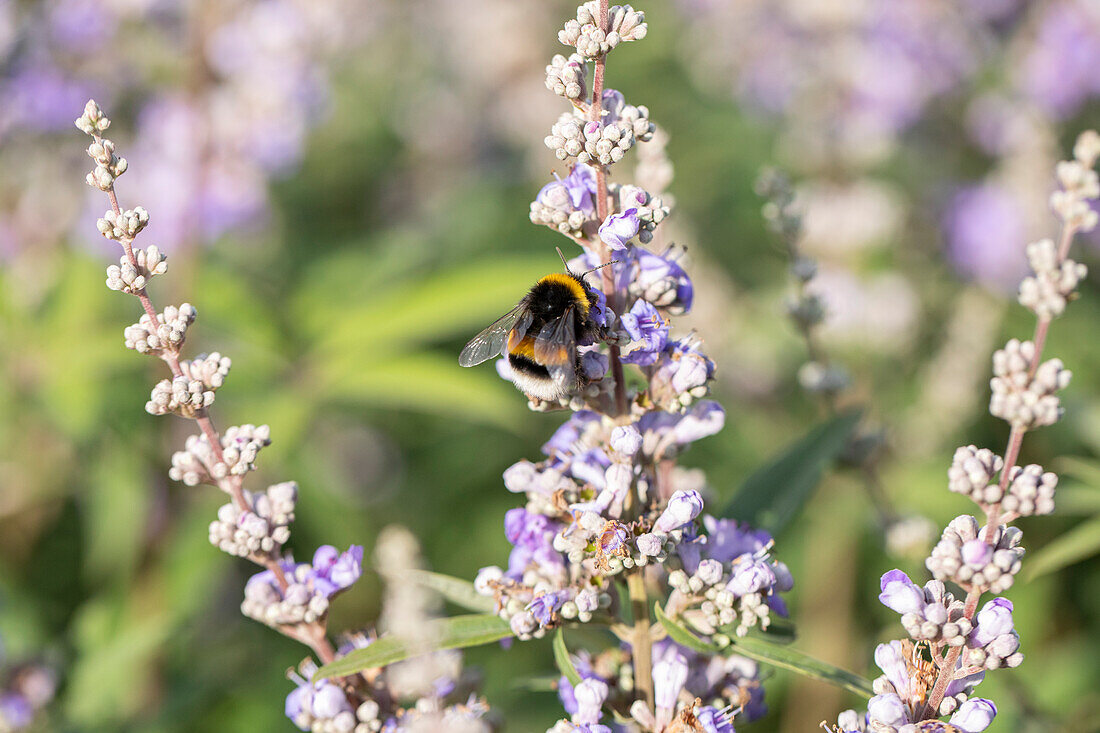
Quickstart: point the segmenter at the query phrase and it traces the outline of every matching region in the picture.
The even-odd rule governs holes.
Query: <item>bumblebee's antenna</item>
[[[588,274],[599,270],[610,265],[619,263],[617,260],[611,260],[609,261],[582,273],[578,277],[582,278]],[[567,272],[573,274],[569,268],[567,260],[559,247],[555,247],[563,263]]]
[[[564,265],[567,272],[570,272],[567,261],[560,247],[556,247],[556,250]]]
[[[599,270],[603,268],[614,264],[618,264],[620,262],[616,260],[611,260],[587,271],[582,274],[582,278],[585,274],[586,275]]]

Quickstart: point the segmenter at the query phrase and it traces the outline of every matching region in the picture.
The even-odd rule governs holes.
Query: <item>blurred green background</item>
[[[319,543],[372,545],[381,527],[401,522],[420,538],[429,567],[464,578],[507,558],[503,513],[518,503],[501,485],[501,472],[520,458],[533,458],[564,416],[529,413],[521,396],[491,368],[460,370],[455,357],[466,339],[510,306],[537,276],[556,269],[560,237],[527,221],[527,205],[557,164],[541,140],[562,107],[542,86],[542,66],[561,49],[553,35],[572,7],[559,1],[525,11],[491,2],[498,23],[470,23],[437,48],[421,25],[431,13],[463,14],[431,3],[379,4],[370,39],[324,61],[330,89],[326,112],[308,132],[300,163],[269,181],[269,214],[260,227],[229,229],[207,245],[188,241],[168,250],[170,271],[150,289],[158,306],[188,300],[199,309],[187,353],[220,350],[234,365],[213,409],[215,424],[268,423],[274,437],[249,485],[294,479],[302,488],[290,547],[305,558]],[[303,648],[240,616],[238,605],[251,566],[217,552],[207,541],[207,526],[223,498],[208,487],[188,488],[167,479],[170,456],[194,427],[180,418],[152,418],[142,409],[163,365],[123,349],[121,329],[139,316],[136,302],[103,287],[103,268],[118,255],[84,235],[61,233],[7,253],[0,269],[0,632],[9,660],[39,659],[59,670],[60,692],[39,726],[51,730],[193,731],[287,730],[284,670],[301,660]],[[853,397],[888,438],[878,466],[883,490],[900,514],[925,516],[938,526],[972,507],[945,488],[953,448],[969,442],[1001,451],[1008,430],[986,414],[988,358],[998,341],[1031,334],[1031,319],[1006,295],[963,280],[944,259],[936,209],[954,181],[981,178],[996,162],[960,137],[960,90],[933,104],[882,161],[858,170],[799,169],[799,156],[777,146],[783,124],[737,101],[719,70],[699,66],[693,51],[693,5],[655,2],[645,8],[651,33],[612,55],[607,80],[669,132],[677,207],[665,235],[688,247],[698,307],[677,325],[698,329],[720,370],[714,396],[727,408],[727,427],[686,454],[684,463],[705,469],[718,507],[745,476],[820,420],[819,408],[796,384],[804,348],[782,310],[788,286],[784,253],[763,225],[752,183],[761,165],[782,162],[800,177],[839,181],[872,174],[903,198],[901,224],[874,246],[840,258],[848,270],[865,275],[904,273],[912,306],[902,340],[873,328],[828,339],[827,347],[854,375]],[[1054,517],[1022,521],[1027,549],[1035,554],[1082,525],[1065,567],[1019,581],[1010,592],[1027,659],[1021,669],[990,674],[980,691],[1001,706],[996,730],[1095,730],[1100,711],[1100,564],[1094,550],[1100,490],[1099,292],[1086,282],[1082,297],[1053,328],[1048,350],[1075,371],[1062,424],[1027,437],[1022,459],[1062,471],[1065,502]],[[797,583],[789,599],[802,650],[871,675],[873,645],[902,633],[895,615],[876,602],[879,575],[896,565],[924,579],[920,563],[932,537],[909,553],[887,547],[884,531],[855,471],[833,473],[776,542],[775,555],[790,565]],[[484,672],[484,692],[511,731],[543,730],[561,715],[553,693],[529,692],[517,681],[553,670],[548,640],[468,651],[467,664]],[[778,671],[766,684],[770,715],[746,730],[803,731],[860,701]],[[330,629],[368,627],[378,615],[378,579],[370,573],[332,609]],[[83,195],[82,138],[71,129],[35,137],[63,166],[62,184]],[[112,99],[113,135],[126,157],[140,99],[135,91]],[[1097,110],[1089,107],[1053,128],[1063,151]],[[125,176],[117,186],[124,207],[144,202]],[[20,169],[4,167],[5,191],[21,188]],[[131,166],[156,167],[158,160],[131,158]]]

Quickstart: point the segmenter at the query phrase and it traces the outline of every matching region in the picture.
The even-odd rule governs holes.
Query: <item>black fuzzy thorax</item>
[[[532,335],[537,335],[544,325],[562,316],[567,308],[574,306],[574,329],[578,337],[589,330],[587,326],[589,320],[582,312],[582,305],[568,287],[560,283],[541,281],[533,286],[525,297],[524,302],[531,314],[532,321],[526,332]],[[588,311],[597,301],[598,297],[581,278],[570,273],[570,276],[584,287],[588,302]]]

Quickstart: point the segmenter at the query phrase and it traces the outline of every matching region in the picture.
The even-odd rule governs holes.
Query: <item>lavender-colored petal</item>
[[[963,703],[951,717],[949,722],[968,733],[982,733],[992,722],[997,713],[997,708],[992,701],[980,698],[972,698]]]

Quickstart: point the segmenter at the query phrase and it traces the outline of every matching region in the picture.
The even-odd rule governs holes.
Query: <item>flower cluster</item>
[[[1023,658],[1010,600],[997,596],[978,607],[984,593],[1001,594],[1012,586],[1024,554],[1021,530],[1009,524],[1020,516],[1052,513],[1057,476],[1035,465],[1016,466],[1023,438],[1028,430],[1055,422],[1062,414],[1054,390],[1067,386],[1069,374],[1057,359],[1041,362],[1042,350],[1052,318],[1059,314],[1074,293],[1070,287],[1039,308],[1033,298],[1021,297],[1021,303],[1034,311],[1038,319],[1033,340],[1022,343],[1014,339],[994,355],[990,413],[1009,422],[1011,430],[1004,457],[973,445],[958,448],[948,472],[949,490],[972,498],[984,515],[984,525],[970,514],[952,519],[924,564],[935,579],[920,587],[898,569],[882,576],[880,602],[898,613],[909,638],[879,646],[874,657],[884,674],[875,683],[876,696],[869,701],[866,714],[845,711],[831,730],[914,733],[944,725],[936,719],[950,714],[951,730],[976,733],[989,727],[998,709],[992,701],[969,696],[988,670],[1021,665]],[[1075,234],[1095,228],[1097,221],[1076,204],[1100,194],[1092,168],[1100,154],[1100,137],[1090,131],[1081,135],[1075,148],[1075,160],[1058,164],[1059,190],[1051,198],[1051,205],[1063,225],[1058,247],[1052,251],[1047,241],[1029,247],[1035,273],[1020,294],[1042,290],[1035,283],[1056,273],[1076,273],[1078,267],[1067,258]],[[957,600],[944,583],[952,583],[966,595]]]
[[[75,125],[94,139],[87,152],[97,163],[87,182],[106,193],[113,208],[99,221],[99,232],[122,247],[120,266],[108,268],[107,287],[137,297],[144,312],[139,322],[125,330],[126,347],[164,361],[173,376],[156,384],[146,408],[153,415],[175,414],[196,421],[200,432],[187,438],[184,450],[174,453],[169,476],[189,486],[211,484],[231,497],[208,527],[211,544],[225,552],[249,560],[264,568],[247,580],[241,613],[309,646],[321,663],[329,663],[374,641],[374,635],[356,634],[337,650],[329,640],[327,621],[331,601],[358,581],[363,571],[363,548],[354,544],[345,552],[326,544],[317,549],[310,562],[297,562],[282,550],[288,541],[300,490],[295,482],[282,482],[255,493],[244,486],[263,448],[271,444],[269,427],[248,424],[232,427],[219,436],[207,412],[230,370],[232,360],[216,352],[181,360],[187,332],[198,314],[189,303],[157,313],[145,288],[152,276],[165,272],[164,257],[154,245],[142,252],[132,242],[150,220],[146,209],[121,210],[114,191],[114,180],[128,170],[124,160],[115,155],[113,143],[101,136],[111,123],[92,100]],[[312,681],[318,668],[313,656],[302,662],[297,687],[286,699],[286,714],[300,729],[336,733],[425,732],[443,729],[487,733],[485,702],[467,693],[460,703],[445,701],[458,690],[460,663],[457,652],[436,652],[365,675]],[[382,571],[392,587],[402,585],[419,549],[408,536],[392,532],[379,540],[379,551],[385,558]],[[424,604],[390,602],[382,629],[413,645],[404,629],[425,627],[428,615]],[[0,725],[19,728],[35,706],[27,697],[0,696]],[[434,640],[421,640],[427,652]]]
[[[490,727],[485,718],[489,706],[471,692],[471,681],[462,677],[461,655],[455,650],[429,651],[437,640],[432,637],[431,617],[439,611],[437,597],[409,580],[409,573],[419,569],[419,546],[409,531],[392,526],[382,531],[373,554],[376,566],[386,585],[379,630],[424,653],[356,677],[312,682],[317,668],[311,658],[302,662],[297,673],[288,676],[297,686],[286,697],[285,714],[300,730],[339,733],[430,733],[434,731],[453,731],[457,733],[489,733]],[[325,592],[338,593],[346,575],[361,555],[361,548],[349,564],[346,552],[339,556],[333,548],[321,548],[325,555],[320,565],[315,557],[312,568],[327,567],[327,580],[321,580]],[[355,650],[369,647],[378,638],[373,632],[348,633],[334,655],[338,659]]]
[[[696,334],[676,332],[672,319],[691,310],[695,291],[684,267],[682,247],[657,247],[663,222],[671,214],[671,199],[663,192],[672,174],[661,152],[649,156],[645,186],[606,181],[611,168],[639,144],[664,145],[645,107],[628,104],[622,93],[602,87],[607,55],[624,41],[644,38],[646,27],[642,13],[601,0],[583,4],[558,37],[577,53],[555,56],[546,68],[546,87],[572,106],[553,126],[544,143],[571,168],[544,186],[530,207],[531,222],[556,229],[583,249],[566,264],[571,272],[599,271],[597,319],[603,330],[599,342],[577,344],[577,369],[586,379],[556,406],[532,398],[533,409],[570,408],[572,413],[544,446],[542,461],[520,461],[503,472],[505,488],[524,497],[524,505],[506,513],[504,533],[512,548],[507,565],[482,568],[474,584],[478,592],[494,599],[497,611],[520,640],[544,635],[550,629],[574,623],[614,623],[625,602],[619,591],[625,585],[633,611],[630,632],[619,631],[624,647],[578,658],[576,665],[584,680],[574,688],[564,677],[559,690],[569,718],[557,722],[552,731],[607,731],[609,710],[630,718],[645,731],[663,731],[678,720],[683,730],[730,730],[735,707],[750,717],[760,714],[762,693],[755,663],[736,656],[710,657],[679,647],[653,633],[649,618],[650,598],[655,591],[668,615],[692,624],[699,633],[725,643],[787,612],[779,595],[794,582],[783,564],[770,558],[771,538],[734,522],[704,514],[705,480],[700,473],[676,465],[681,452],[724,427],[725,410],[707,397],[716,370]],[[628,385],[623,368],[637,369],[637,387]]]

